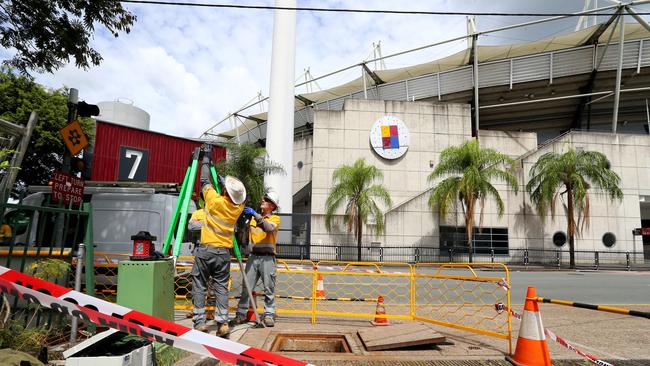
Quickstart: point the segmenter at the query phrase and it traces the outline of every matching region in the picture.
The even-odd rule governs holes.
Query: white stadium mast
[[[279,195],[280,201],[280,213],[292,213],[293,136],[294,132],[294,78],[295,74],[296,26],[296,10],[275,9],[274,19],[271,70],[268,119],[266,138],[266,148],[269,158],[273,161],[282,165],[286,174],[265,174],[265,186],[276,191]],[[283,8],[296,8],[296,0],[276,0],[275,6]]]

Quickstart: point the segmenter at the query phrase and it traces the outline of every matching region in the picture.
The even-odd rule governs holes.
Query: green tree
[[[220,161],[215,164],[215,168],[220,175],[231,175],[236,177],[242,181],[246,188],[248,204],[254,206],[259,204],[267,189],[264,185],[264,174],[286,174],[281,165],[272,161],[266,157],[266,150],[249,143],[240,144],[234,143],[225,143],[224,146],[227,150],[227,159]],[[269,187],[277,190],[279,187]],[[280,204],[292,204],[290,202]]]
[[[529,181],[526,188],[529,193],[531,201],[535,206],[539,215],[543,220],[549,209],[554,220],[557,197],[566,195],[567,202],[563,204],[567,218],[567,234],[569,238],[570,262],[570,267],[575,269],[575,234],[580,235],[581,231],[589,222],[589,209],[590,205],[589,192],[592,186],[608,195],[611,201],[622,200],[623,194],[619,187],[620,177],[610,169],[610,164],[605,155],[599,152],[591,151],[577,151],[572,148],[562,154],[551,152],[542,155],[533,166],[529,173]],[[576,210],[578,215],[577,220],[575,216]]]
[[[67,124],[67,105],[68,93],[67,89],[49,90],[38,84],[29,76],[21,75],[16,73],[4,65],[0,70],[0,118],[21,125],[26,125],[30,114],[32,110],[37,110],[39,114],[38,119],[14,186],[14,194],[29,185],[45,185],[51,177],[54,170],[60,169],[65,146],[58,131]],[[92,139],[92,120],[83,118],[80,123],[88,138]]]
[[[441,154],[440,161],[428,177],[428,181],[432,182],[439,178],[446,177],[433,188],[428,203],[432,209],[438,208],[439,215],[441,219],[447,216],[450,211],[450,207],[459,200],[463,208],[469,254],[469,261],[473,262],[473,249],[472,240],[476,207],[480,203],[480,217],[479,226],[481,228],[486,199],[493,198],[497,204],[497,212],[500,218],[504,213],[504,204],[498,191],[492,184],[493,180],[504,181],[516,194],[518,190],[518,182],[511,170],[514,165],[514,160],[506,155],[489,148],[481,148],[477,140],[469,140],[459,146],[453,146],[445,149]],[[503,169],[504,164],[508,169]]]
[[[101,25],[117,38],[120,31],[130,32],[130,27],[137,18],[124,9],[119,1],[111,0],[51,0],[47,1],[37,0],[0,0],[0,45],[7,49],[14,49],[16,53],[12,58],[3,62],[26,74],[28,70],[51,72],[73,59],[77,67],[87,68],[91,65],[98,65],[103,58],[89,43],[97,25]]]
[[[11,160],[15,152],[14,150],[4,149],[0,149],[0,174],[4,173],[5,169],[16,168],[10,166],[11,162]]]
[[[393,204],[388,191],[380,184],[374,182],[383,179],[383,173],[374,166],[366,164],[364,159],[358,159],[351,165],[342,165],[333,172],[333,186],[326,201],[326,209],[325,222],[327,230],[331,232],[335,212],[341,205],[345,204],[345,214],[343,218],[349,232],[354,232],[357,241],[358,251],[357,261],[361,261],[361,246],[363,225],[367,223],[369,215],[373,215],[376,221],[375,234],[378,235],[384,231],[384,222],[383,213],[377,204],[377,200],[389,207]]]

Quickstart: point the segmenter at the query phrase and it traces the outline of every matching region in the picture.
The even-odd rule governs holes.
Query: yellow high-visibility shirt
[[[203,193],[205,201],[205,207],[203,211],[205,212],[205,224],[201,229],[201,243],[207,245],[216,247],[231,248],[233,247],[232,237],[235,229],[235,225],[244,208],[244,204],[236,205],[230,199],[217,193],[215,189],[210,185],[206,185],[203,189]]]
[[[206,214],[204,209],[197,209],[191,216],[190,220],[196,220],[202,223],[203,224],[206,218]]]
[[[277,215],[272,215],[265,218],[266,221],[275,224],[275,230],[271,232],[265,232],[258,224],[254,217],[252,219],[251,217],[249,238],[252,245],[252,253],[276,253],[277,234],[278,234],[281,218]]]

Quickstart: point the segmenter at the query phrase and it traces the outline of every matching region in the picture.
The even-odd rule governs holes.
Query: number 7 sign
[[[138,181],[143,182],[147,181],[148,159],[148,151],[131,147],[121,146],[120,149],[119,165],[118,170],[118,181]]]

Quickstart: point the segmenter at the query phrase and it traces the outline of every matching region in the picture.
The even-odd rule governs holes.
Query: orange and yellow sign
[[[72,156],[76,155],[84,148],[88,145],[88,141],[80,126],[79,122],[76,120],[67,125],[59,131],[63,139],[66,146],[71,154]]]

